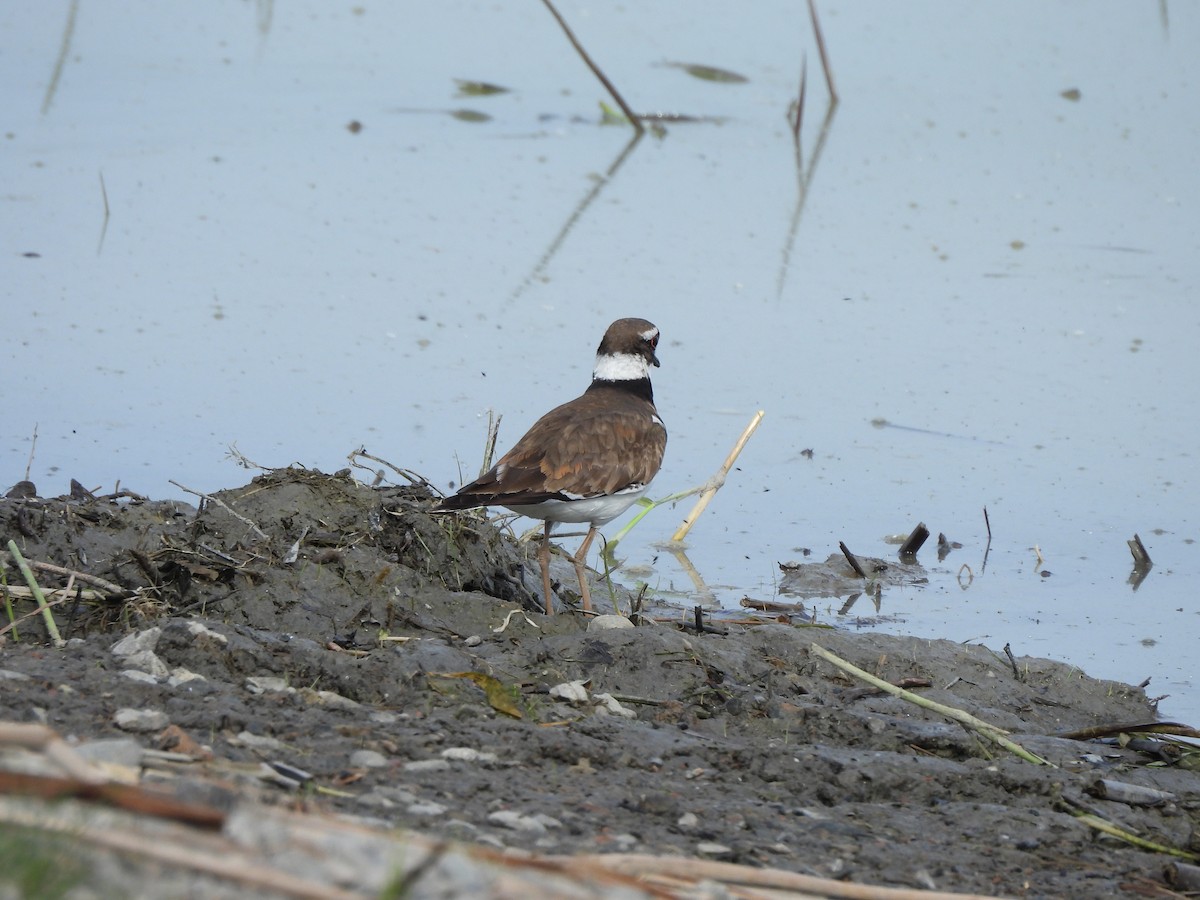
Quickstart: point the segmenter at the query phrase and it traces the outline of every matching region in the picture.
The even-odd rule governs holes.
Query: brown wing
[[[667,434],[651,403],[616,390],[592,391],[545,414],[490,471],[442,502],[442,508],[456,509],[479,505],[533,503],[565,495],[590,496],[614,493],[632,484],[646,484],[658,473],[664,455]]]

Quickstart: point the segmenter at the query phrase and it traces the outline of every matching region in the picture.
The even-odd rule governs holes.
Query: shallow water
[[[1200,633],[1200,551],[1196,518],[1200,336],[1195,93],[1200,12],[1190,6],[1017,4],[989,10],[941,4],[820,4],[841,100],[812,165],[827,100],[808,21],[797,4],[691,4],[685,23],[664,3],[612,11],[562,4],[562,13],[637,110],[715,117],[719,122],[673,124],[630,147],[628,128],[599,124],[602,91],[538,3],[507,9],[453,2],[412,8],[224,2],[184,11],[143,2],[112,10],[66,4],[0,10],[0,76],[7,87],[1,201],[4,409],[0,483],[30,475],[45,495],[66,492],[69,479],[164,497],[240,483],[230,444],[260,464],[339,468],[357,445],[446,484],[478,468],[489,407],[503,414],[501,448],[542,412],[585,386],[599,333],[617,315],[647,316],[665,333],[654,387],[671,435],[666,466],[651,492],[660,497],[708,478],[756,409],[767,415],[726,485],[689,537],[689,557],[723,604],[776,596],[779,560],[826,557],[843,540],[860,555],[894,555],[884,537],[922,522],[964,545],[939,565],[929,544],[930,586],[885,591],[880,627],[1069,660],[1097,676],[1149,683],[1166,716],[1200,721],[1193,648]],[[692,590],[687,573],[653,545],[672,534],[687,505],[645,518],[619,550],[659,591]],[[801,53],[808,56],[803,195],[785,110],[796,92]],[[1137,532],[1157,565],[1134,592],[1125,541]],[[741,85],[697,80],[671,62],[714,64],[747,77]],[[454,78],[488,80],[512,91],[488,97],[457,97]],[[459,108],[487,113],[478,124],[445,113]],[[984,572],[985,506],[994,536]],[[964,590],[956,577],[964,562],[976,576]],[[840,600],[817,607],[833,620]]]

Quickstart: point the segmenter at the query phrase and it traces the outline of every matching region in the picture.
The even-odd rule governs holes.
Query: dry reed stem
[[[1054,764],[1032,753],[1006,737],[1008,732],[992,724],[979,719],[960,709],[940,704],[898,687],[863,670],[812,642],[810,651],[851,675],[877,688],[915,705],[928,709],[962,724],[979,734],[1027,761],[1056,768]]]
[[[759,426],[766,412],[760,409],[754,416],[736,443],[719,471],[704,489],[696,504],[672,537],[672,542],[682,542],[685,537],[723,484],[727,476],[749,439]]]

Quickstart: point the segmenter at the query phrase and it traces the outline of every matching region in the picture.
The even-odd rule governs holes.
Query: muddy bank
[[[1082,742],[1055,736],[1093,726],[1155,720],[1143,691],[1043,659],[1018,658],[1016,672],[1002,653],[977,645],[773,624],[722,624],[723,634],[684,631],[681,612],[651,604],[637,628],[596,630],[578,613],[543,616],[533,552],[481,517],[428,515],[429,495],[421,486],[372,489],[344,475],[289,470],[272,473],[199,505],[133,499],[16,497],[0,501],[3,544],[15,540],[25,558],[92,576],[53,611],[66,646],[50,647],[40,618],[26,619],[4,638],[2,720],[44,724],[85,747],[120,748],[126,767],[150,766],[156,781],[203,793],[205,804],[227,815],[252,802],[353,816],[368,823],[498,849],[517,848],[553,856],[616,852],[699,858],[874,884],[1017,896],[1085,896],[1162,886],[1166,857],[1102,835],[1072,813],[1088,810],[1161,845],[1197,850],[1200,780],[1165,745]],[[1053,767],[1026,763],[939,715],[867,687],[812,652],[814,642],[878,676],[998,725]],[[1102,778],[1164,791],[1152,805],[1133,805],[1097,796]],[[371,893],[384,886],[349,874],[338,889]],[[574,570],[559,561],[560,599],[569,607]],[[41,585],[62,586],[68,578],[41,567]],[[592,597],[611,610],[609,589],[598,579]],[[31,600],[12,598],[17,616],[31,610]],[[7,585],[24,583],[9,563]]]

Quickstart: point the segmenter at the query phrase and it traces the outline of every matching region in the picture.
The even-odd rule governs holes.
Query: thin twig
[[[839,97],[834,82],[824,37],[816,11],[814,0],[808,0],[808,4],[816,41],[831,100],[831,105],[836,106],[839,101]]]
[[[195,495],[224,509],[237,519],[250,528],[264,540],[270,540],[269,536],[264,532],[252,521],[234,510],[227,504],[219,498],[187,487],[169,478],[169,483],[188,493]]]
[[[644,130],[644,126],[639,116],[635,114],[618,91],[588,54],[550,0],[542,0],[545,4],[585,63],[602,83],[634,128],[640,133]]]
[[[367,452],[365,448],[360,447],[348,455],[348,459],[352,467],[363,469],[369,469],[357,462],[358,457],[364,458],[388,467],[414,485],[428,488],[432,490],[433,486],[423,477],[414,472],[397,466],[384,459],[375,456]]]
[[[759,426],[766,412],[761,410],[755,414],[727,457],[721,468],[702,493],[694,507],[672,537],[673,542],[682,542],[690,530],[716,493],[724,483],[726,477],[750,438]]]
[[[107,593],[122,596],[133,593],[127,589],[94,575],[31,559],[29,563],[32,568],[42,572],[63,576],[72,577],[92,585]]]
[[[43,616],[47,632],[56,647],[66,646],[62,639],[49,606],[32,570],[23,557],[15,541],[10,539],[7,546],[10,553],[22,573],[38,604],[39,610]]]
[[[30,453],[28,459],[24,477],[24,480],[28,482],[30,479],[30,474],[38,436],[38,424],[35,423],[32,437]]]

